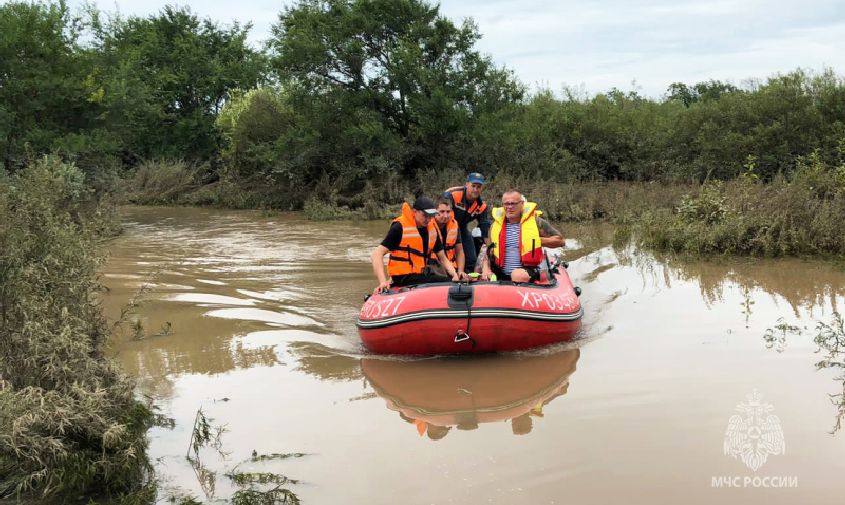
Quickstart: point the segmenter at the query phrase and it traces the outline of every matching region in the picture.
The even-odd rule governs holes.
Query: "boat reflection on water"
[[[458,430],[473,430],[483,423],[509,421],[515,435],[528,434],[533,428],[533,417],[543,417],[543,407],[551,401],[567,392],[570,375],[575,371],[580,349],[569,349],[548,354],[527,356],[511,355],[498,355],[473,358],[448,358],[419,361],[404,361],[364,358],[361,363],[363,373],[377,394],[385,400],[388,408],[399,413],[401,418],[415,426],[420,436],[426,435],[433,440],[443,439],[454,427]]]

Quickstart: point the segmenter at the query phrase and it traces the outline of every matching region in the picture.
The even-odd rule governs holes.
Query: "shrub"
[[[145,204],[168,204],[177,203],[183,195],[197,186],[195,182],[195,174],[199,172],[198,168],[181,161],[149,160],[141,163],[136,170],[134,176],[129,182],[129,200],[134,203]]]
[[[96,212],[89,211],[84,198],[87,193],[77,169],[52,156],[33,162],[0,187],[0,498],[30,496],[77,499],[81,495],[131,491],[142,485],[149,472],[145,434],[152,419],[151,411],[134,397],[134,385],[112,362],[103,357],[107,328],[95,297],[99,289],[96,279],[98,262]]]
[[[791,256],[812,255],[845,256],[845,236],[842,232],[841,216],[845,214],[845,185],[841,176],[841,166],[831,166],[814,153],[806,158],[799,158],[790,178],[776,177],[772,182],[764,184],[745,174],[733,181],[722,183],[705,183],[698,189],[698,193],[685,195],[673,213],[652,212],[634,227],[642,244],[661,250],[698,254],[735,254],[761,256]]]

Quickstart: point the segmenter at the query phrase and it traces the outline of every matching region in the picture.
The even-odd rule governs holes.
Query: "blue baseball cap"
[[[484,176],[480,173],[476,172],[468,173],[467,180],[468,183],[472,183],[485,184],[485,180]]]

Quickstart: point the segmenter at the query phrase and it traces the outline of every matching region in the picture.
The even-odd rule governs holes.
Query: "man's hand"
[[[460,274],[456,271],[455,271],[452,276],[452,281],[455,282],[459,282],[461,278]]]
[[[385,276],[384,257],[390,251],[383,245],[378,245],[373,251],[371,255],[371,262],[374,273],[379,281],[379,285],[374,289],[373,294],[377,294],[382,291],[388,289],[391,283],[391,279]]]
[[[389,289],[390,286],[392,281],[391,280],[387,280],[387,281],[380,283],[373,291],[373,295],[376,295],[380,293],[385,292]]]

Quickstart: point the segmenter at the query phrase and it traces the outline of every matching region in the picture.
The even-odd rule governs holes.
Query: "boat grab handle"
[[[458,330],[454,337],[454,341],[456,344],[467,341],[471,341],[472,348],[475,348],[477,344],[475,340],[466,332],[462,330]]]

